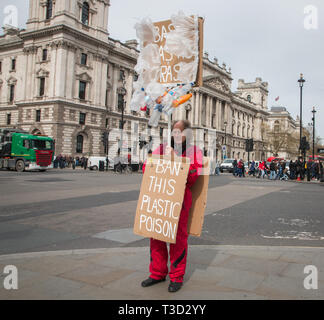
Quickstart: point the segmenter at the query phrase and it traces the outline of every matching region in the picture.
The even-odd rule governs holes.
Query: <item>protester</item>
[[[151,286],[165,280],[168,273],[171,280],[168,289],[169,292],[176,292],[182,287],[183,279],[185,273],[186,267],[188,248],[188,235],[187,228],[189,212],[192,202],[191,188],[197,179],[202,165],[202,151],[197,147],[192,144],[191,135],[190,122],[186,120],[182,120],[174,123],[172,127],[172,138],[171,147],[163,143],[152,153],[157,154],[176,154],[185,157],[189,157],[191,162],[186,185],[183,204],[180,215],[176,240],[176,244],[170,244],[170,270],[168,270],[168,253],[167,244],[161,240],[151,239],[150,242],[151,260],[149,268],[150,274],[149,278],[142,282],[143,287]],[[145,162],[143,165],[143,172],[145,172]]]

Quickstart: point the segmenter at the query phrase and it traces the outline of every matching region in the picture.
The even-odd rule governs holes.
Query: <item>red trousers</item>
[[[150,238],[150,254],[151,254],[149,270],[151,274],[150,277],[157,280],[165,278],[169,272],[170,281],[175,282],[183,282],[183,278],[186,268],[188,245],[188,234],[187,229],[189,212],[192,202],[192,198],[190,188],[186,187],[183,204],[180,215],[176,240],[176,244],[170,244],[170,272],[168,269],[168,254],[167,243],[162,241]]]

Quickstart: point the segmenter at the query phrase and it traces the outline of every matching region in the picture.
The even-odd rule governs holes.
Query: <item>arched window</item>
[[[280,125],[278,119],[276,122],[275,120],[274,127],[274,131],[275,133],[279,133],[280,129]]]
[[[247,95],[247,99],[250,103],[252,100],[251,95]]]
[[[82,135],[78,135],[77,138],[76,149],[76,153],[83,153],[83,140],[84,140]]]
[[[89,25],[89,4],[85,1],[84,3],[83,1],[82,10],[82,17],[81,19],[83,24],[88,25]]]
[[[46,9],[46,19],[50,19],[52,17],[52,13],[53,1],[51,0],[47,0]]]

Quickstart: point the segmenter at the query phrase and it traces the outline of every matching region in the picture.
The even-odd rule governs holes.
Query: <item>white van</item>
[[[104,161],[105,166],[106,168],[106,157],[102,156],[90,156],[88,159],[88,166],[90,170],[98,170],[99,168],[99,161]],[[111,169],[115,168],[114,167],[113,160],[110,158],[108,158],[109,160],[108,168]]]

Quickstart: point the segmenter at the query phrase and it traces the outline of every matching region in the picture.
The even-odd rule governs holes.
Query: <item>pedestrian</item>
[[[274,161],[272,159],[270,166],[270,180],[274,180],[276,177],[276,165]]]
[[[71,160],[73,170],[75,170],[76,164],[76,162],[73,156]]]
[[[220,165],[219,160],[216,160],[215,174],[219,176],[220,174]]]
[[[289,165],[289,176],[292,181],[294,178],[294,164],[292,160],[290,160]]]
[[[237,166],[238,164],[237,159],[234,159],[233,164],[233,175],[236,176],[237,176]]]
[[[253,174],[251,175],[255,176],[255,170],[256,170],[255,166],[255,162],[254,159],[251,163],[249,173],[249,175]]]
[[[244,178],[245,176],[245,165],[243,159],[242,161],[242,174]]]
[[[307,181],[311,181],[312,175],[312,162],[310,158],[306,164],[306,165]]]
[[[150,239],[150,245],[151,259],[149,267],[150,277],[142,282],[142,287],[149,287],[164,280],[169,272],[170,282],[168,289],[169,292],[176,292],[182,287],[184,274],[186,269],[188,246],[188,235],[187,228],[189,213],[192,203],[192,199],[191,188],[194,184],[199,176],[202,165],[203,154],[201,150],[192,144],[191,126],[189,121],[185,120],[180,120],[172,124],[172,132],[171,147],[166,144],[162,144],[152,153],[157,154],[176,154],[179,156],[190,158],[190,166],[184,194],[184,198],[180,216],[175,244],[170,244],[170,248],[169,252],[170,258],[170,271],[168,268],[168,251],[166,242],[154,239]],[[143,172],[145,172],[145,162],[143,165]]]
[[[85,157],[84,160],[84,170],[88,169],[87,168],[88,162],[88,158]]]
[[[260,178],[261,177],[264,179],[265,172],[266,168],[265,161],[261,161],[259,165],[260,174]]]

